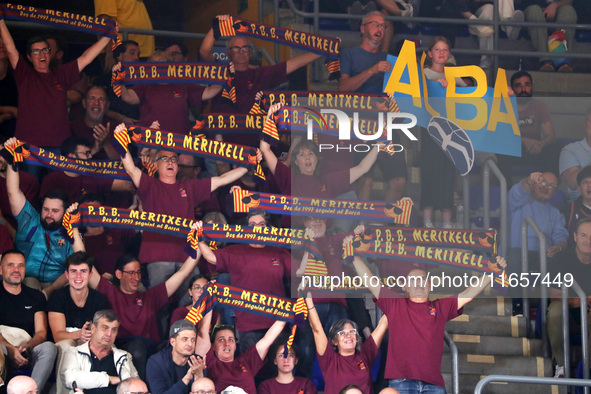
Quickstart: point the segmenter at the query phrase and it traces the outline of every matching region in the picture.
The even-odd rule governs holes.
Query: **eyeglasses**
[[[92,154],[90,150],[85,150],[87,151],[77,151],[76,154],[79,157],[84,157],[89,158],[93,155]]]
[[[337,332],[337,335],[343,337],[341,336],[350,335],[355,335],[357,334],[357,330],[355,329],[350,329],[348,330],[342,330]]]
[[[364,25],[369,25],[375,28],[380,29],[386,29],[387,27],[388,26],[384,23],[380,23],[373,21],[371,22],[364,23],[366,24]]]
[[[178,164],[179,169],[184,170],[189,170],[197,168],[197,166],[195,166],[179,164],[179,166]]]
[[[177,56],[182,55],[182,52],[176,51],[174,51],[169,54],[172,56]]]
[[[141,270],[136,270],[138,271],[122,271],[122,272],[131,276],[135,276],[137,275],[138,277],[141,276]]]
[[[259,223],[254,222],[250,222],[249,221],[248,226],[257,227],[267,227],[267,226],[266,222],[257,222]]]
[[[553,184],[549,183],[546,179],[542,179],[542,181],[540,183],[545,187],[547,186],[549,188],[555,190],[558,186],[557,184]]]
[[[192,287],[192,289],[199,292],[204,290],[204,287],[197,285],[196,285]]]
[[[251,50],[251,47],[248,45],[246,45],[241,47],[235,46],[230,47],[229,50],[234,53],[242,52],[245,53]]]
[[[199,390],[197,391],[191,391],[190,394],[215,394],[218,392],[214,390]]]
[[[48,47],[44,47],[46,48],[35,49],[31,49],[31,54],[36,55],[40,55],[41,53],[46,54],[50,53],[51,49]]]
[[[172,163],[177,163],[179,159],[178,160],[178,156],[163,156],[159,158],[155,161],[161,160],[159,161],[165,162],[165,163],[170,161]]]

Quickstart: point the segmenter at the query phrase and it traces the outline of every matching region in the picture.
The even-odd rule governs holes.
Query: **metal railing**
[[[560,379],[544,377],[518,376],[500,375],[489,375],[479,381],[474,390],[474,394],[481,394],[483,389],[487,384],[495,382],[504,383],[514,383],[537,384],[547,385],[570,386],[579,386],[591,387],[591,380],[573,379],[565,379],[567,378]]]
[[[490,175],[491,171],[499,182],[500,186],[500,221],[499,238],[501,249],[499,255],[505,257],[507,256],[507,252],[508,244],[507,240],[508,236],[508,215],[507,192],[507,182],[505,177],[501,172],[496,164],[493,160],[486,160],[483,166],[483,222],[484,220],[483,227],[487,230],[490,226]]]
[[[578,283],[573,279],[573,283],[571,287],[579,298],[580,304],[581,326],[581,338],[583,369],[583,379],[589,379],[589,361],[588,338],[587,305],[587,296]],[[562,314],[563,318],[562,321],[563,343],[565,362],[564,368],[566,378],[570,377],[571,364],[570,359],[570,336],[569,317],[568,288],[564,283],[561,290]],[[585,387],[585,394],[589,394],[589,388]]]
[[[528,216],[523,219],[521,227],[521,240],[522,270],[523,273],[529,273],[528,256],[528,226],[534,231],[539,240],[540,262],[540,278],[544,278],[547,272],[546,238],[532,217]],[[549,357],[549,351],[547,341],[546,312],[548,303],[547,296],[547,288],[541,285],[541,310],[537,313],[541,313],[541,322],[543,353],[545,358]],[[528,291],[528,287],[524,286],[522,290],[523,304],[523,312],[526,319],[526,326],[529,338],[530,328],[530,317]]]
[[[450,349],[452,356],[452,390],[453,394],[459,394],[459,353],[457,347],[454,342],[452,338],[447,331],[444,331],[444,340]]]

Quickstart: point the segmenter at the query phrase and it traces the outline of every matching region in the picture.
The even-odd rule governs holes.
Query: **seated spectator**
[[[519,71],[511,76],[510,84],[516,96],[522,147],[521,157],[498,155],[498,166],[510,185],[512,184],[513,168],[518,165],[524,165],[533,166],[537,171],[551,172],[558,175],[558,165],[561,147],[556,141],[556,137],[549,110],[545,103],[532,97],[534,90],[533,78],[527,71]]]
[[[47,337],[46,298],[40,291],[30,288],[23,283],[26,267],[24,254],[19,250],[13,249],[4,253],[0,261],[0,265],[2,276],[2,284],[0,288],[0,325],[8,327],[2,329],[10,333],[13,339],[10,344],[0,332],[0,344],[5,357],[16,370],[27,366],[32,369],[31,377],[35,380],[37,387],[44,388],[53,367],[57,351],[54,343],[46,341]]]
[[[215,385],[211,379],[207,378],[200,378],[195,380],[191,388],[191,392],[194,394],[215,394]]]
[[[122,381],[117,387],[116,394],[134,393],[137,394],[149,394],[148,389],[146,384],[141,379],[135,378],[129,378]]]
[[[149,289],[144,293],[139,293],[138,288],[141,282],[141,267],[138,259],[130,255],[121,255],[115,263],[115,284],[103,279],[94,268],[93,274],[89,279],[90,287],[97,290],[106,295],[113,309],[121,319],[120,333],[116,343],[118,347],[128,351],[132,355],[140,377],[145,377],[145,368],[148,357],[155,352],[155,347],[160,341],[160,337],[157,324],[156,313],[159,309],[169,303],[172,296],[195,268],[197,261],[189,256],[179,270],[163,283]],[[78,230],[74,228],[74,246],[76,250],[83,250],[84,247]],[[74,210],[78,206],[74,204],[69,210]]]
[[[549,262],[549,273],[553,279],[558,276],[561,278],[568,273],[576,280],[586,294],[590,294],[591,290],[590,282],[582,278],[588,278],[590,273],[591,253],[590,241],[591,233],[591,218],[584,218],[577,223],[574,236],[574,245],[558,253]],[[562,312],[561,289],[553,283],[550,293],[552,300],[548,308],[547,324],[553,359],[556,363],[554,378],[564,377],[565,354],[564,356],[562,321],[564,317]],[[576,332],[577,326],[580,333],[580,298],[572,297],[568,299],[569,311],[569,320],[571,332]]]
[[[371,369],[378,355],[380,345],[388,326],[388,319],[384,315],[369,338],[362,345],[359,331],[355,322],[347,319],[341,319],[331,326],[328,337],[325,333],[309,292],[306,301],[309,313],[309,318],[314,336],[318,360],[325,382],[325,393],[330,394],[337,394],[342,387],[344,382],[349,382],[357,384],[367,393],[373,393]]]
[[[177,84],[156,83],[136,85],[132,88],[128,88],[122,83],[121,88],[121,96],[124,102],[135,105],[140,105],[140,126],[149,127],[155,120],[159,121],[162,129],[179,134],[188,134],[191,128],[189,121],[189,106],[202,108],[203,102],[216,96],[222,89],[221,85],[211,85],[206,87],[196,84]],[[171,62],[171,57],[167,52],[157,51],[147,59],[151,62]],[[121,69],[121,63],[113,67],[113,72]]]
[[[137,377],[138,373],[135,367],[130,354],[114,346],[120,325],[120,318],[111,310],[96,311],[92,320],[90,339],[83,344],[69,349],[64,356],[60,371],[60,376],[66,388],[71,389],[74,381],[80,389],[88,390],[99,389],[103,392],[115,393],[115,387],[122,381],[131,377]]]
[[[38,387],[34,379],[28,376],[24,375],[20,375],[12,378],[8,383],[6,388],[7,394],[36,394],[39,392]]]
[[[587,166],[577,173],[577,178],[578,189],[580,194],[578,198],[569,205],[565,211],[565,216],[567,228],[569,232],[568,245],[573,247],[574,243],[574,236],[575,230],[579,221],[585,218],[591,217],[591,190],[591,166]]]
[[[445,0],[442,5],[441,10],[441,17],[448,18],[461,18],[473,20],[481,20],[492,21],[493,17],[493,5],[491,1],[468,0]],[[488,25],[469,25],[469,30],[470,34],[478,37],[479,45],[480,50],[493,50],[493,37],[494,31],[492,26]],[[499,3],[499,16],[500,20],[510,20],[513,22],[524,22],[524,15],[522,11],[514,9],[514,0],[501,0]],[[516,26],[508,26],[503,29],[507,32],[507,36],[513,40],[519,38],[520,27]],[[482,55],[480,61],[480,67],[486,70],[491,68],[493,64],[491,55]],[[455,36],[448,27],[447,36]]]
[[[282,279],[291,277],[291,255],[288,249],[278,247],[253,244],[233,244],[217,250],[212,250],[206,242],[200,240],[199,249],[204,257],[210,264],[215,265],[216,272],[223,273],[230,273],[231,285],[274,295],[285,297],[285,290]],[[236,326],[240,339],[240,348],[242,352],[251,347],[266,335],[267,331],[274,323],[274,319],[259,316],[241,311],[236,311]],[[267,222],[270,216],[263,210],[254,210],[247,215],[248,226],[257,227],[268,227]],[[198,222],[197,226],[202,226],[202,222]]]
[[[510,255],[514,263],[511,272],[516,272],[521,269],[521,246],[521,228],[523,219],[528,216],[532,217],[546,238],[547,256],[551,257],[566,248],[568,236],[565,219],[558,209],[551,205],[549,201],[553,196],[558,186],[558,181],[555,175],[550,173],[533,172],[519,183],[513,186],[508,193],[507,198],[510,224],[509,241]],[[539,272],[539,252],[540,246],[538,238],[532,229],[528,227],[528,244],[529,266],[530,272]]]
[[[197,332],[193,323],[185,320],[178,320],[172,324],[169,335],[170,337],[169,342],[171,346],[166,348],[150,357],[148,361],[146,370],[147,374],[147,381],[151,394],[187,394],[194,380],[203,377],[203,370],[205,366],[204,358],[200,356],[195,356],[195,349],[197,338]],[[208,341],[207,336],[201,340]]]
[[[564,147],[560,153],[559,166],[560,175],[564,178],[568,186],[569,198],[570,201],[574,201],[580,195],[580,191],[578,190],[577,177],[579,172],[585,167],[591,164],[591,109],[587,113],[586,118],[585,137],[581,140],[569,144]]]
[[[41,184],[40,193],[43,195],[52,189],[59,188],[67,192],[70,201],[75,202],[79,200],[83,192],[104,195],[110,191],[126,191],[130,192],[135,190],[131,182],[119,179],[113,179],[88,175],[83,175],[73,172],[57,170],[51,173],[46,176]],[[78,136],[72,136],[65,139],[60,149],[63,156],[74,159],[83,160],[91,160],[93,145],[87,138]]]
[[[135,238],[141,235],[134,230],[114,227],[88,226],[81,229],[85,245],[85,250],[94,257],[96,270],[106,279],[112,282],[115,269],[115,262],[120,255],[128,253],[136,255],[133,250],[133,243]],[[87,204],[95,207],[99,207],[103,206],[101,196],[95,193],[85,193],[80,200],[80,204]]]
[[[206,365],[209,378],[214,381],[216,389],[219,392],[231,385],[239,387],[250,393],[256,393],[254,377],[264,365],[266,356],[270,347],[285,327],[285,321],[275,321],[263,337],[253,346],[247,349],[238,356],[235,355],[236,349],[236,334],[233,326],[222,325],[214,327],[211,337],[211,341],[198,341],[196,349],[196,354],[205,355]],[[202,319],[204,320],[200,327],[200,338],[206,338],[208,328],[211,321],[211,311]]]
[[[17,223],[12,213],[8,196],[6,180],[8,164],[4,158],[0,155],[0,213],[13,228],[17,228]],[[25,196],[26,200],[30,202],[36,209],[39,205],[38,201],[39,195],[39,182],[34,176],[25,171],[18,171],[19,183],[19,187]],[[0,144],[0,150],[4,148],[4,144]]]
[[[87,342],[91,336],[91,323],[96,312],[103,310],[110,309],[110,305],[106,296],[93,289],[89,288],[88,283],[89,279],[92,275],[92,269],[94,265],[94,258],[86,252],[75,252],[66,259],[66,267],[65,274],[69,285],[54,291],[49,300],[47,305],[48,319],[53,338],[56,344],[58,352],[56,363],[56,380],[57,392],[61,393],[64,387],[59,374],[59,370],[63,355],[70,347],[77,346]]]
[[[105,87],[93,85],[88,90],[82,100],[82,106],[84,109],[84,115],[75,119],[70,122],[70,127],[73,135],[83,137],[94,142],[91,151],[93,159],[105,159],[118,160],[119,156],[110,143],[110,135],[114,128],[115,124],[107,120],[105,115],[109,107],[109,103]]]
[[[558,24],[573,24],[577,23],[577,14],[572,5],[572,0],[524,0],[521,4],[525,14],[525,21],[537,23],[554,22]],[[540,26],[528,27],[530,37],[535,50],[541,53],[540,62],[541,66],[540,71],[555,71],[557,66],[559,72],[573,72],[572,66],[568,60],[562,63],[554,64],[552,58],[544,57],[543,53],[548,53],[548,28]],[[572,51],[576,44],[575,35],[575,29],[564,29],[567,46],[568,49]]]
[[[277,368],[278,372],[276,377],[264,381],[258,386],[258,394],[293,393],[317,394],[317,390],[313,383],[309,379],[301,377],[294,377],[293,372],[298,363],[298,359],[295,347],[292,346],[288,351],[287,357],[285,357],[285,351],[286,343],[280,343],[275,349],[273,361]]]

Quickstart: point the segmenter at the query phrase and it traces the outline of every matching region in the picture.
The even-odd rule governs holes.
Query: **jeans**
[[[389,382],[389,387],[396,389],[402,394],[428,393],[433,394],[446,394],[446,390],[445,387],[438,386],[421,381],[417,380],[405,379],[391,379]]]
[[[51,342],[47,341],[38,345],[33,348],[29,357],[29,362],[24,368],[32,367],[31,379],[35,380],[40,392],[42,391],[52,371],[57,353],[56,345]],[[2,344],[2,350],[6,356],[7,354],[7,348]]]

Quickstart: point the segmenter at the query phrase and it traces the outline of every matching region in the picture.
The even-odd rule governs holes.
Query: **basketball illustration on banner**
[[[463,129],[453,122],[445,118],[436,116],[432,117],[428,125],[428,133],[438,144],[453,163],[460,174],[465,175],[469,173],[472,168],[474,161],[474,151],[471,140]]]

